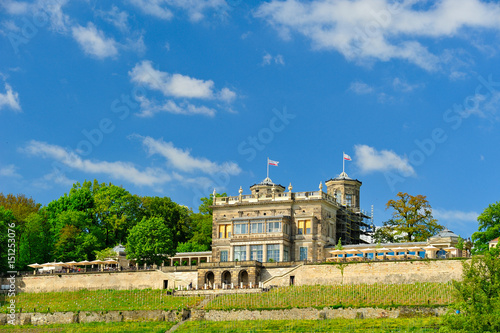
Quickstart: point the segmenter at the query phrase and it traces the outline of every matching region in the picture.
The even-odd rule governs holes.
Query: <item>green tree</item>
[[[406,242],[423,241],[441,231],[444,227],[438,224],[436,219],[433,218],[431,207],[425,196],[420,195],[414,196],[400,192],[396,196],[400,199],[394,200],[389,200],[386,205],[386,209],[392,208],[394,211],[392,215],[393,218],[383,223],[383,226],[396,237],[400,236]]]
[[[172,232],[174,247],[179,243],[187,242],[192,237],[193,233],[191,223],[190,211],[187,207],[179,205],[167,197],[142,197],[142,201],[144,209],[144,215],[148,218],[156,217],[162,219],[164,223]]]
[[[104,260],[110,258],[117,258],[117,254],[114,250],[113,252],[113,248],[105,248],[105,249],[98,251],[94,251],[95,256],[97,260]]]
[[[500,202],[489,205],[478,218],[479,226],[478,231],[472,234],[472,240],[474,244],[473,253],[482,253],[488,250],[489,242],[490,241],[500,236]]]
[[[97,184],[97,186],[95,181],[94,186],[94,199],[93,216],[97,224],[100,228],[104,237],[103,242],[105,247],[113,246],[119,243],[125,243],[129,229],[130,229],[142,218],[143,212],[141,208],[141,201],[139,197],[131,194],[121,187],[110,184]]]
[[[50,261],[52,258],[52,254],[53,250],[51,245],[52,237],[48,220],[47,215],[43,209],[40,212],[30,214],[26,219],[19,247],[20,247],[19,261],[22,270],[27,269],[27,265],[35,263],[44,263]]]
[[[453,305],[453,310],[457,310],[461,313],[452,312],[445,316],[443,322],[444,326],[442,331],[447,332],[500,332],[500,326],[500,249],[493,249],[490,251],[486,251],[484,256],[473,256],[470,261],[464,261],[463,266],[462,280],[459,282],[454,281],[454,285],[456,290],[457,303]]]
[[[0,272],[5,272],[9,270],[14,270],[8,265],[9,257],[16,257],[7,249],[12,249],[16,250],[17,243],[15,242],[9,241],[9,239],[16,239],[14,238],[9,238],[9,234],[12,234],[12,231],[17,232],[16,221],[15,217],[11,210],[8,210],[1,206],[0,207],[0,268]],[[15,245],[8,245],[13,244]]]
[[[394,233],[392,229],[388,227],[387,228],[388,222],[385,223],[386,226],[378,227],[377,227],[375,232],[373,236],[373,239],[375,243],[397,243],[401,242],[401,237],[397,237]]]
[[[176,252],[198,252],[207,251],[208,249],[204,245],[189,241],[190,242],[179,243],[176,249]]]
[[[148,218],[144,217],[137,225],[132,228],[128,237],[126,248],[128,259],[135,259],[139,265],[145,264],[155,264],[159,265],[168,258],[174,255],[176,247],[174,245],[173,232],[161,217],[154,217]]]

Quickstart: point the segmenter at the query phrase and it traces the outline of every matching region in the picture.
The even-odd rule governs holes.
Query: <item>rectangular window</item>
[[[246,259],[246,246],[234,246],[234,261],[238,260],[239,261],[245,261]]]
[[[283,250],[284,254],[283,252],[283,261],[287,262],[290,261],[289,254],[289,247],[285,246]]]
[[[273,244],[271,245],[267,245],[267,260],[270,261],[278,262],[279,260],[280,253],[279,246],[278,244]]]
[[[298,233],[299,235],[306,234],[311,234],[312,230],[311,225],[311,220],[304,220],[302,221],[298,221]]]
[[[219,238],[227,238],[231,237],[231,225],[219,225]]]
[[[268,229],[267,232],[270,233],[281,232],[281,222],[268,222],[267,225],[268,225]]]
[[[351,207],[352,205],[352,196],[351,194],[347,194],[345,195],[346,201],[346,205],[347,207]]]
[[[248,224],[246,223],[237,223],[239,224],[234,224],[234,234],[247,234],[248,232]]]
[[[308,255],[307,257],[308,248],[306,247],[300,247],[300,261],[304,261],[307,260]]]
[[[264,223],[260,222],[256,223],[252,223],[250,224],[251,228],[251,233],[263,233],[264,231]]]
[[[221,258],[221,262],[227,262],[228,260],[228,251],[226,250],[222,250],[220,253]]]
[[[312,230],[311,225],[311,220],[306,220],[305,223],[305,234],[311,234]]]
[[[251,245],[250,250],[250,260],[253,260],[261,262],[263,261],[263,246],[261,245]]]

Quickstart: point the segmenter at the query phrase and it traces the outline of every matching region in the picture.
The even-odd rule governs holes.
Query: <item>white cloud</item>
[[[366,145],[357,145],[354,147],[355,151],[355,157],[354,161],[363,173],[397,171],[406,176],[412,176],[416,175],[415,171],[408,161],[408,158],[399,156],[394,151],[384,150],[378,151],[374,148]]]
[[[160,91],[166,96],[190,98],[214,98],[214,93],[213,88],[214,82],[210,80],[206,81],[193,78],[179,74],[171,74],[154,69],[152,65],[151,61],[143,61],[142,63],[138,64],[129,72],[132,82],[145,85],[151,89]]]
[[[131,3],[140,8],[144,13],[161,19],[170,20],[173,16],[172,12],[169,9],[162,6],[164,2],[163,0],[130,0]]]
[[[355,81],[350,84],[349,90],[359,95],[364,94],[368,94],[373,92],[374,90],[372,87],[365,83],[361,81]]]
[[[266,53],[263,57],[262,65],[269,65],[273,63],[280,65],[285,65],[284,59],[282,55],[280,54],[279,54],[275,56],[270,55],[272,54]]]
[[[471,211],[469,212],[465,212],[456,210],[434,209],[432,210],[433,214],[433,218],[434,217],[439,220],[450,220],[454,221],[473,222],[477,222],[477,219],[480,214],[476,212]]]
[[[8,0],[3,0],[5,1],[2,1],[1,5],[7,12],[8,13],[12,15],[20,15],[25,14],[28,12],[29,8],[29,4],[25,2],[21,2]]]
[[[3,177],[18,178],[22,178],[22,176],[18,173],[16,172],[17,168],[16,166],[11,164],[0,168],[0,176]]]
[[[394,89],[394,90],[404,92],[410,92],[418,88],[422,87],[422,84],[410,84],[406,81],[405,80],[398,77],[395,77],[392,84]]]
[[[167,160],[167,164],[173,168],[181,171],[188,172],[200,171],[209,174],[213,174],[221,172],[227,173],[230,175],[238,175],[241,171],[240,167],[235,162],[225,162],[221,164],[216,163],[204,158],[199,158],[191,156],[190,150],[185,150],[175,147],[172,142],[164,142],[163,139],[156,140],[150,137],[144,137],[136,135],[140,139],[145,147],[146,147],[149,154],[158,154],[162,156]]]
[[[103,174],[115,179],[129,182],[135,185],[144,186],[158,186],[171,180],[171,176],[167,175],[162,169],[154,168],[147,168],[142,171],[137,169],[132,163],[119,161],[115,162],[99,161],[92,161],[83,159],[77,154],[67,150],[59,146],[50,144],[43,142],[32,140],[27,145],[22,151],[30,155],[36,156],[40,156],[44,158],[50,158],[59,162],[72,169],[92,174]]]
[[[145,14],[151,15],[160,19],[169,20],[173,18],[173,14],[171,8],[180,9],[186,11],[191,21],[195,22],[202,20],[205,16],[204,12],[210,9],[220,12],[224,12],[228,9],[225,0],[130,0],[130,2],[141,9]]]
[[[140,63],[137,63],[129,73],[132,82],[143,85],[152,90],[160,92],[167,100],[159,102],[145,97],[141,97],[141,111],[138,116],[149,117],[159,112],[167,112],[177,114],[188,114],[186,115],[200,114],[210,116],[215,116],[216,110],[210,107],[196,105],[188,101],[190,99],[209,101],[218,100],[226,103],[230,103],[235,100],[237,96],[235,92],[226,87],[218,91],[214,88],[215,84],[212,80],[203,80],[180,74],[172,74],[155,69],[150,61],[145,60]],[[182,99],[179,103],[171,99]]]
[[[55,31],[63,33],[67,32],[68,28],[71,24],[69,16],[62,11],[62,7],[69,1],[65,0],[38,0],[34,5],[33,11],[42,17],[48,14],[51,29]]]
[[[19,102],[19,97],[17,92],[14,92],[9,84],[5,83],[4,88],[5,86],[5,93],[0,93],[0,110],[5,107],[5,108],[9,108],[17,112],[21,112],[21,108]]]
[[[72,27],[72,33],[74,38],[80,45],[87,54],[95,56],[99,58],[114,57],[118,52],[117,47],[117,43],[111,38],[106,38],[103,32],[97,29],[93,24],[94,23],[89,22],[86,27],[79,26],[79,25]]]
[[[161,104],[150,100],[144,97],[140,97],[140,111],[136,116],[148,118],[153,116],[157,113],[166,112],[174,114],[187,115],[205,115],[211,117],[215,116],[217,110],[204,106],[197,106],[188,102],[184,101],[179,104],[171,100],[167,100]]]
[[[310,39],[314,48],[336,50],[351,60],[375,59],[381,61],[388,61],[392,59],[402,59],[415,64],[429,71],[439,69],[441,59],[426,48],[416,39],[437,39],[461,37],[464,28],[491,29],[498,30],[500,26],[500,7],[499,3],[474,0],[444,0],[436,2],[429,2],[425,0],[392,1],[388,0],[318,0],[310,1],[286,0],[272,0],[261,5],[257,10],[255,15],[266,20],[277,29],[283,38],[290,39],[293,33],[298,33]]]
[[[105,21],[112,24],[120,30],[123,31],[127,31],[129,30],[128,21],[128,13],[125,11],[120,11],[118,7],[114,5],[113,5],[111,9],[108,11],[104,11],[100,10],[96,11],[96,15],[103,18]]]

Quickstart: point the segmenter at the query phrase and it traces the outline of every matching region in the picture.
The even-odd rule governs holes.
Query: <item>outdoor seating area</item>
[[[105,260],[83,261],[78,262],[74,261],[68,262],[56,262],[40,264],[37,263],[29,265],[28,266],[35,269],[32,274],[43,274],[66,273],[75,273],[95,271],[114,271],[119,270],[118,261],[110,259],[111,260]]]

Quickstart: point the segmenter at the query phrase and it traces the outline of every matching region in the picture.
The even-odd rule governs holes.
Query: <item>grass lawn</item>
[[[29,325],[23,326],[12,326],[10,325],[0,326],[0,332],[3,333],[11,332],[18,333],[29,333],[62,332],[69,333],[76,332],[80,333],[89,332],[103,332],[110,333],[114,332],[118,333],[127,332],[142,332],[163,333],[170,329],[175,324],[168,322],[121,322],[117,323],[100,323],[78,324],[68,324],[36,326]]]
[[[451,283],[415,283],[413,284],[405,284],[389,285],[385,284],[337,285],[297,286],[277,288],[265,293],[255,294],[223,295],[216,298],[206,305],[205,309],[227,310],[240,309],[260,310],[269,309],[303,308],[312,307],[318,308],[331,307],[381,307],[410,306],[445,306],[453,303],[453,287]]]
[[[166,290],[156,290],[147,289],[143,290],[96,290],[94,291],[84,290],[69,292],[33,293],[20,293],[15,297],[16,303],[16,310],[24,312],[57,312],[98,311],[152,310],[176,310],[193,307],[202,301],[203,297],[177,297],[166,295]],[[0,306],[0,311],[5,313],[7,308],[8,302]]]
[[[438,332],[441,319],[434,317],[428,318],[396,319],[344,319],[322,320],[277,320],[217,322],[193,321],[184,323],[175,331],[180,333],[193,332],[202,332],[206,333],[215,332],[235,333],[244,332],[322,332],[368,332],[372,333],[393,332]]]

